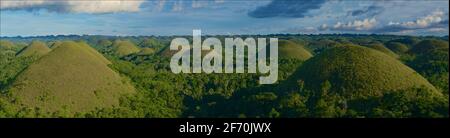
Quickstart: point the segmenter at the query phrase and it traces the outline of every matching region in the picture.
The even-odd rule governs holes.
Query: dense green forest
[[[116,37],[108,36],[77,36],[9,37],[0,39],[0,117],[79,117],[124,118],[176,118],[180,117],[199,118],[207,117],[272,118],[331,118],[335,117],[354,118],[368,118],[449,117],[449,48],[448,37],[430,37],[381,35],[356,35],[344,34],[340,35],[269,35],[263,37],[275,37],[280,39],[279,48],[279,75],[277,83],[269,85],[258,84],[260,74],[173,74],[169,65],[171,56],[175,52],[169,50],[168,46],[174,37],[166,36]],[[221,39],[229,36],[215,36]],[[244,38],[261,36],[240,36]]]

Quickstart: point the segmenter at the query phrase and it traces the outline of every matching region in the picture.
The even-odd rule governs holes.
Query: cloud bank
[[[436,11],[431,14],[424,17],[418,19],[414,21],[402,22],[391,22],[387,25],[392,26],[394,26],[406,28],[423,28],[428,27],[434,24],[439,23],[443,21],[444,21],[444,16],[448,16],[443,13],[445,12],[440,11]]]
[[[411,21],[397,22],[393,22],[383,23],[379,22],[374,18],[367,18],[362,20],[358,20],[350,21],[346,23],[338,22],[332,25],[324,24],[319,27],[318,26],[318,30],[323,31],[331,31],[344,32],[348,31],[359,32],[382,33],[411,33],[419,30],[435,32],[446,31],[448,30],[449,21],[447,17],[448,17],[448,13],[445,13],[441,11],[435,11],[428,15],[422,17],[418,17],[417,19]]]
[[[401,32],[418,30],[423,29],[431,31],[446,30],[445,28],[448,28],[449,23],[448,19],[444,19],[449,16],[448,15],[441,11],[436,11],[427,16],[421,17],[413,21],[399,22],[389,22],[387,25],[377,29],[373,31],[376,32],[383,33],[388,32],[388,33],[392,32]]]
[[[323,30],[342,31],[365,31],[373,29],[376,26],[377,22],[375,18],[370,18],[372,19],[357,20],[345,23],[338,22],[335,24],[331,26],[326,25],[328,24],[324,24],[318,29]]]
[[[0,10],[24,10],[28,11],[45,10],[52,12],[65,13],[105,13],[126,12],[136,12],[140,10],[140,5],[145,1],[143,0],[100,0],[90,1],[68,0],[2,0],[0,3]]]

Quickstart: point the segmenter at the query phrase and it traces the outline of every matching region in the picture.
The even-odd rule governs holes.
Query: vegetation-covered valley
[[[201,118],[205,117],[250,118],[332,118],[336,117],[351,118],[400,118],[419,117],[432,118],[449,117],[449,106],[448,75],[449,51],[448,37],[429,37],[378,35],[270,35],[266,37],[279,37],[279,75],[277,84],[263,85],[258,84],[259,74],[240,73],[226,74],[173,74],[169,66],[171,56],[177,51],[170,51],[168,47],[174,37],[164,36],[119,37],[105,36],[73,36],[23,37],[6,37],[0,39],[0,117],[58,117],[141,118]],[[228,36],[215,36],[221,39]]]

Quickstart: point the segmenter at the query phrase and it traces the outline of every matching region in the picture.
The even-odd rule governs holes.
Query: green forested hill
[[[428,81],[413,70],[395,59],[375,50],[357,46],[342,46],[328,50],[304,63],[291,77],[297,81],[302,79],[305,83],[305,86],[308,87],[319,90],[321,86],[327,81],[331,83],[331,90],[347,96],[349,98],[353,98],[369,96],[379,96],[383,94],[379,92],[405,89],[422,86],[436,93],[437,93],[436,89]]]
[[[309,113],[295,113],[291,116],[341,117],[347,116],[374,117],[395,117],[428,116],[439,114],[441,110],[447,108],[445,96],[439,91],[422,76],[396,59],[381,52],[360,46],[340,46],[326,51],[314,57],[307,61],[285,82],[284,89],[292,92],[288,94],[287,100],[283,101],[291,110],[302,110]],[[297,99],[301,101],[303,106],[293,105],[289,104]],[[427,106],[426,109],[415,106]],[[395,107],[400,105],[405,107]]]

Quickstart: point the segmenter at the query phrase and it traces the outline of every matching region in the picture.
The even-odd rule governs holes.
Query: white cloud
[[[440,11],[436,11],[429,15],[418,19],[414,21],[402,22],[389,22],[388,26],[395,26],[407,28],[425,28],[437,23],[444,21],[444,16],[446,16],[444,12]]]
[[[426,31],[435,32],[444,32],[449,30],[445,28],[431,28]]]
[[[155,9],[157,10],[155,11],[162,11],[162,10],[164,7],[166,3],[166,0],[161,0],[157,2],[157,5]]]
[[[411,21],[399,22],[390,22],[380,28],[378,28],[374,30],[375,32],[388,33],[408,33],[420,31],[423,32],[448,32],[448,13],[445,13],[441,11],[436,11],[426,16],[417,18],[417,19]]]
[[[193,0],[192,3],[192,8],[201,8],[207,6],[208,2],[207,4],[208,1],[200,0]]]
[[[377,22],[375,18],[371,18],[371,19],[358,20],[352,21],[346,23],[338,22],[335,24],[331,26],[326,25],[328,24],[324,24],[318,29],[323,30],[337,30],[354,31],[359,31],[370,30],[374,28],[376,26]]]
[[[44,0],[20,0],[14,1],[16,0],[10,1],[6,1],[2,0],[4,1],[0,1],[0,9],[14,9],[25,8],[29,8],[38,5],[43,5],[47,2]]]
[[[173,7],[172,6],[172,11],[177,12],[179,12],[183,10],[183,1],[175,1]]]
[[[9,1],[11,0],[4,1],[0,1],[0,10],[37,10],[44,9],[53,12],[59,12],[82,13],[103,13],[126,12],[136,12],[140,10],[140,6],[145,0],[101,0],[89,1],[67,0],[15,0]]]

